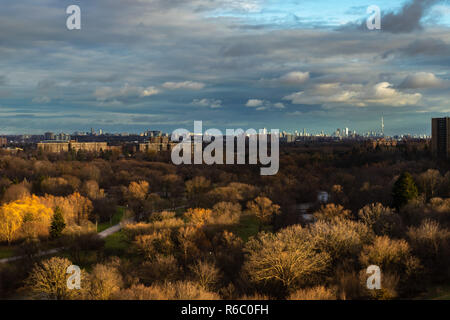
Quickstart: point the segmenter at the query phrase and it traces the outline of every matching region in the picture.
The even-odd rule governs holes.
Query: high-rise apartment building
[[[450,158],[450,117],[443,118],[432,118],[432,151],[435,156],[443,158]]]

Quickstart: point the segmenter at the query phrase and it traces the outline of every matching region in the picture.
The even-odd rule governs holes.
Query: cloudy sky
[[[450,2],[443,0],[364,0],[358,1],[290,0],[18,0],[1,2],[0,18],[0,134],[55,132],[96,129],[112,132],[139,132],[149,128],[170,131],[177,128],[193,129],[193,120],[203,120],[205,128],[273,128],[290,131],[306,129],[310,132],[332,132],[337,128],[347,127],[362,132],[379,129],[380,117],[384,116],[387,134],[411,133],[430,134],[430,117],[450,115]],[[73,3],[81,7],[81,30],[68,31],[66,27],[66,8]],[[366,29],[367,9],[370,5],[378,5],[382,10],[381,30]]]

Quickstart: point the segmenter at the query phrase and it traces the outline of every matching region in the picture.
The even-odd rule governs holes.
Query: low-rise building
[[[121,150],[121,146],[108,146],[107,142],[92,142],[62,141],[43,141],[37,144],[37,148],[45,152],[53,153],[57,153],[73,151],[77,152],[80,151],[93,152],[112,151],[116,151]]]
[[[177,144],[169,141],[169,137],[163,137],[165,136],[161,137],[151,137],[148,142],[142,143],[139,144],[139,151],[142,152],[156,152],[171,151],[174,147]]]

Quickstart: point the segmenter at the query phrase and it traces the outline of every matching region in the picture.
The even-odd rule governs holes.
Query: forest
[[[374,148],[359,142],[301,143],[280,146],[280,170],[275,176],[261,176],[257,165],[172,165],[168,154],[126,152],[122,154],[61,153],[52,155],[29,149],[15,155],[0,154],[0,299],[75,299],[102,300],[243,299],[339,300],[366,299],[421,299],[450,297],[450,170],[448,162],[431,157],[427,143]],[[381,268],[381,289],[368,290],[366,269],[372,264]],[[81,289],[68,289],[66,270],[71,264],[81,267]],[[297,208],[306,203],[314,219],[307,221]],[[121,230],[103,238],[100,233],[120,223]],[[318,201],[317,194],[322,191],[330,195],[327,202]]]

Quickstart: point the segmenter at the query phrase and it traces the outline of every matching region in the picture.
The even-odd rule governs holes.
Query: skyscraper
[[[382,115],[381,120],[381,133],[383,137],[384,135],[384,118]]]
[[[449,116],[444,118],[432,118],[432,151],[435,156],[448,159],[450,156],[450,120]]]

